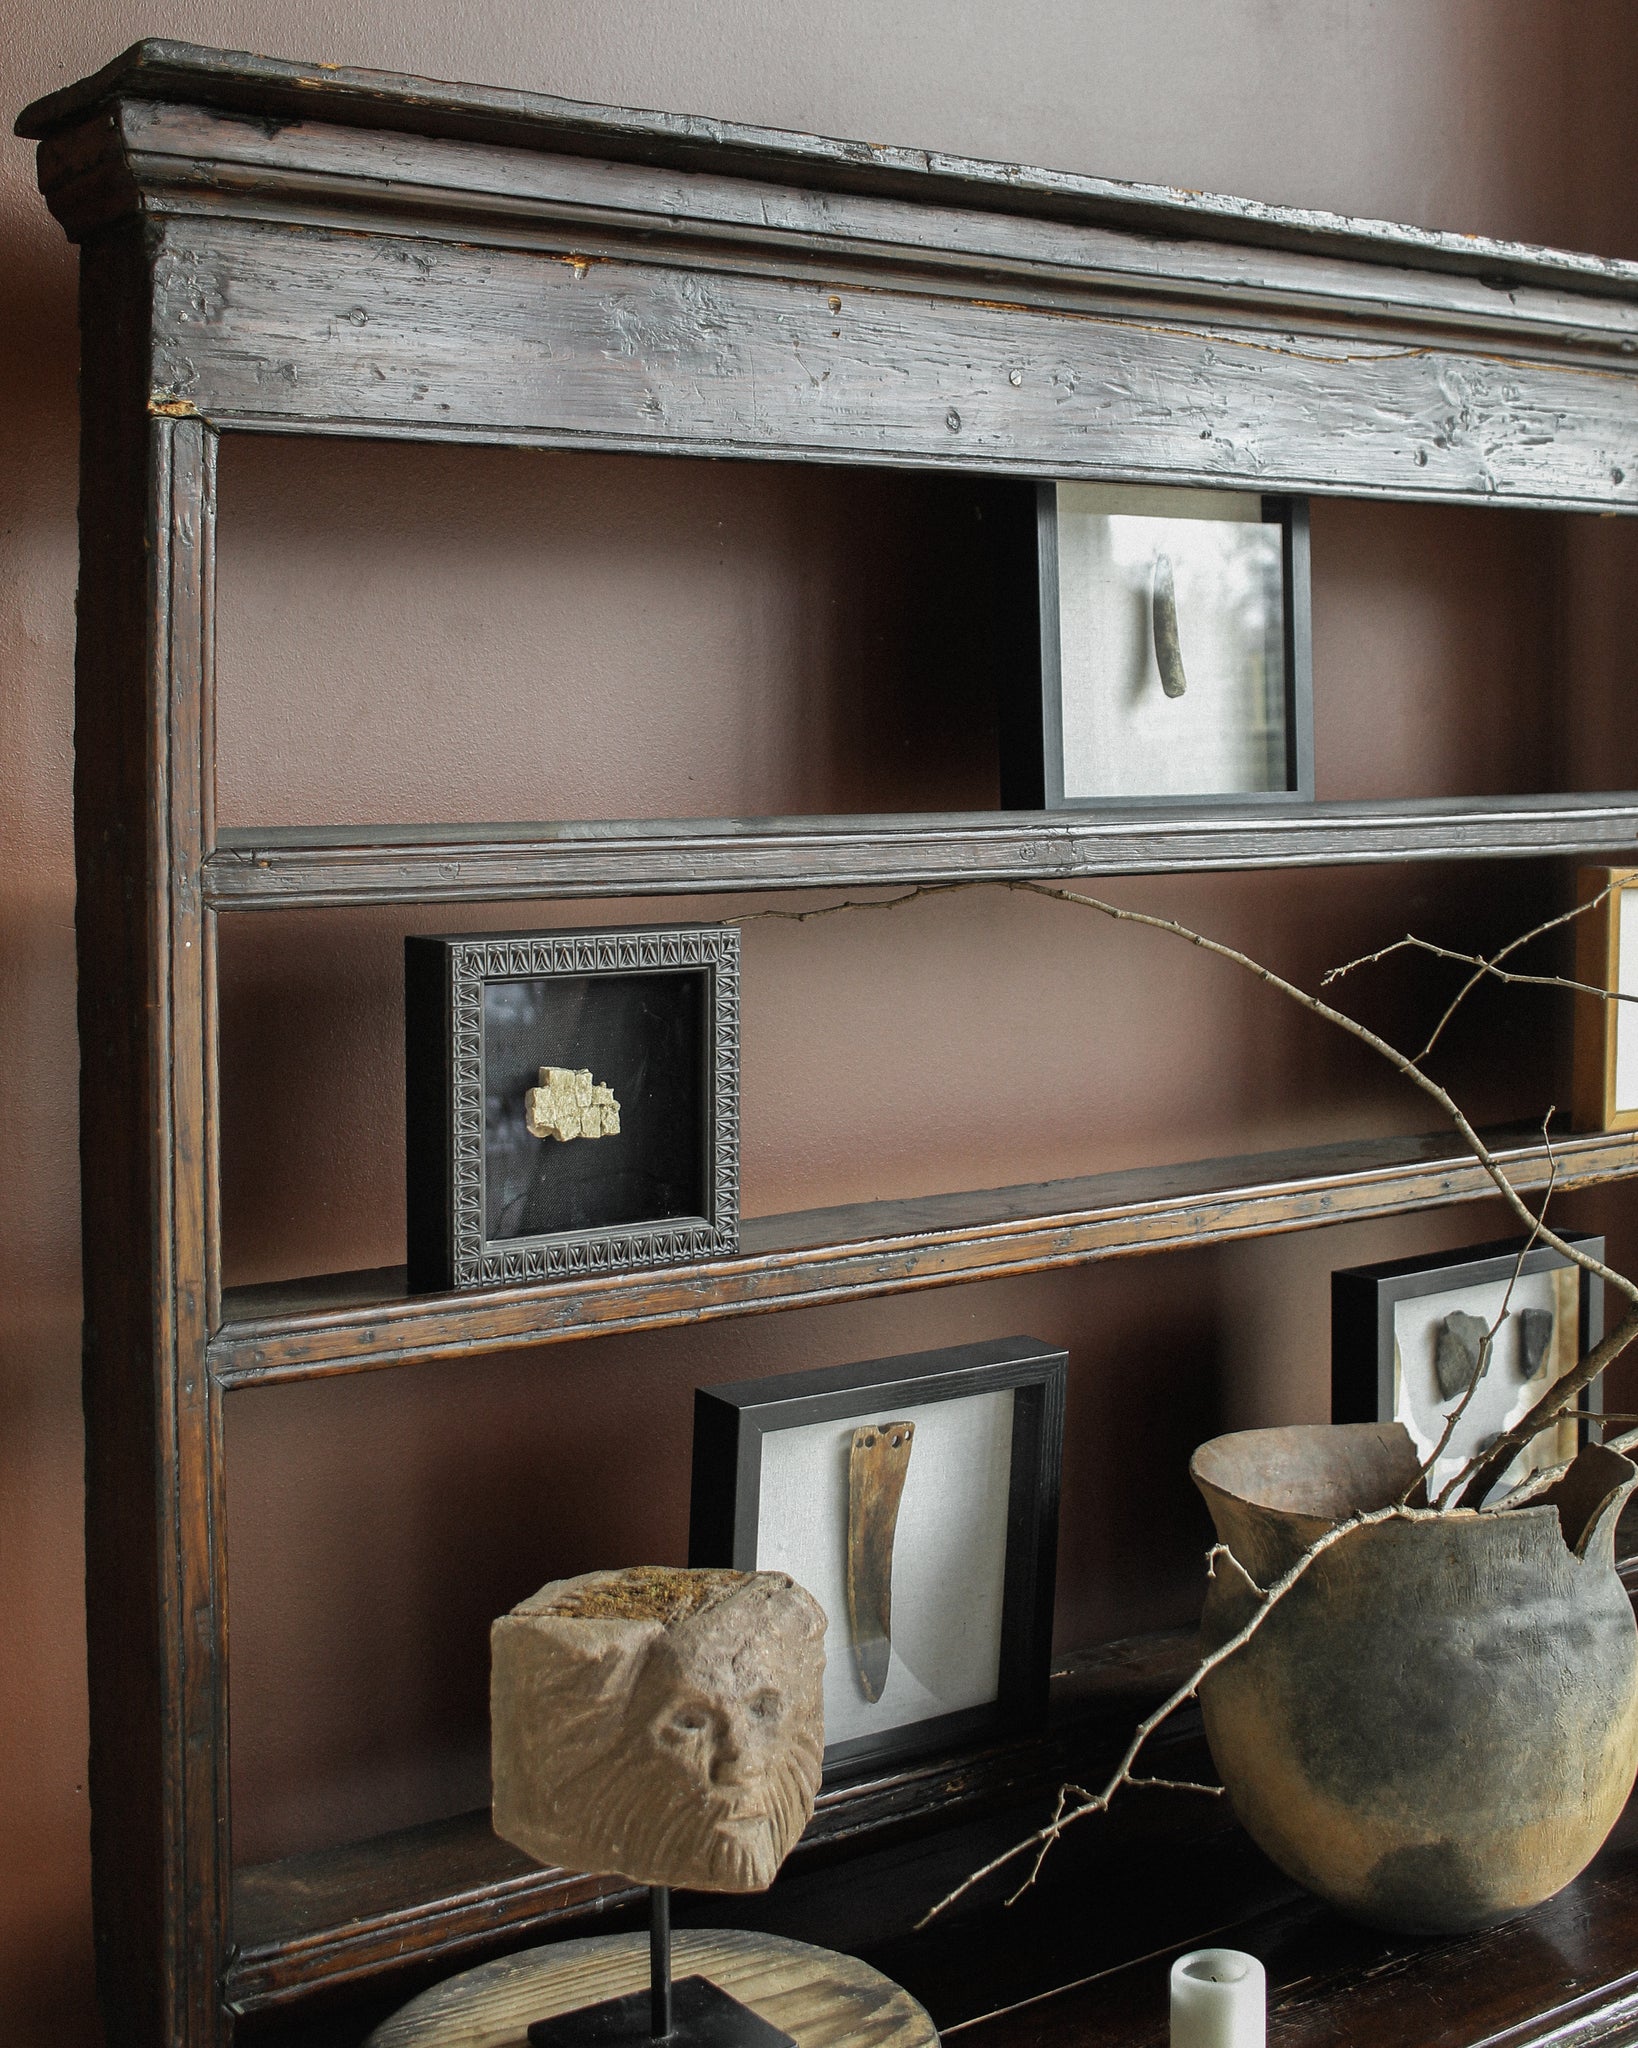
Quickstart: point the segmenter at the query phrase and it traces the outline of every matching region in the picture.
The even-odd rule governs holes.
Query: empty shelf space
[[[224,831],[204,867],[205,900],[218,910],[388,903],[679,894],[802,887],[854,887],[1540,854],[1588,858],[1638,847],[1638,792],[1617,793],[1125,811],[787,818],[636,823],[494,824],[452,826],[236,828]]]
[[[208,1354],[212,1373],[224,1386],[260,1384],[421,1360],[986,1279],[1122,1254],[1160,1250],[1411,1210],[1486,1195],[1493,1184],[1451,1132],[1360,1140],[1226,1159],[1121,1171],[1037,1185],[793,1213],[747,1220],[736,1256],[695,1266],[613,1273],[529,1288],[407,1296],[403,1269],[395,1268],[228,1290]],[[1552,1150],[1561,1191],[1638,1172],[1638,1132],[1555,1138]],[[1549,1158],[1537,1131],[1515,1128],[1487,1133],[1487,1142],[1521,1188],[1545,1184]]]
[[[227,1998],[237,2012],[251,2011],[418,1956],[445,1960],[501,1936],[591,1914],[635,1893],[623,1880],[541,1868],[493,1834],[487,1808],[358,1842],[239,1869],[233,1880],[234,1959],[228,1971]],[[822,1790],[793,1867],[818,1847],[1056,1785],[1064,1772],[1117,1752],[1136,1720],[1186,1675],[1195,1654],[1194,1633],[1186,1631],[1135,1639],[1073,1656],[1055,1675],[1047,1730],[888,1770]],[[1179,1715],[1170,1742],[1192,1742],[1199,1724],[1192,1712]]]

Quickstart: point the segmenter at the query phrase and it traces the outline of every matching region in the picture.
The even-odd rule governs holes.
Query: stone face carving
[[[530,1135],[539,1138],[566,1142],[579,1138],[595,1139],[620,1135],[620,1106],[608,1085],[594,1082],[590,1071],[544,1066],[539,1069],[539,1086],[525,1092],[525,1124]]]
[[[891,1657],[891,1608],[893,1553],[899,1507],[913,1447],[915,1423],[905,1420],[857,1427],[850,1445],[846,1578],[852,1651],[861,1687],[868,1701],[878,1702],[887,1681]]]
[[[553,1582],[492,1625],[493,1827],[537,1860],[648,1884],[720,1891],[756,1891],[768,1886],[811,1815],[823,1763],[824,1614],[814,1599],[783,1573],[634,1568]]]

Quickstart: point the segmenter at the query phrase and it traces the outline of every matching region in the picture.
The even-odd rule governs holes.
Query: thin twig
[[[1411,949],[1469,966],[1474,970],[1451,1000],[1425,1044],[1415,1057],[1418,1063],[1429,1057],[1457,1010],[1482,980],[1488,977],[1507,983],[1530,983],[1560,987],[1610,1000],[1635,1000],[1615,992],[1555,976],[1534,976],[1503,972],[1498,964],[1536,939],[1575,920],[1602,903],[1620,884],[1612,880],[1595,896],[1547,920],[1511,940],[1489,956],[1465,953],[1410,935],[1328,971],[1321,979],[1321,987],[1329,986],[1363,966],[1377,964],[1402,950]]]
[[[1533,1212],[1453,1097],[1419,1066],[1471,989],[1486,977],[1581,989],[1581,984],[1505,971],[1499,965],[1522,946],[1591,909],[1610,893],[1611,884],[1595,898],[1542,924],[1488,956],[1462,954],[1410,937],[1327,976],[1327,984],[1370,960],[1407,948],[1464,961],[1474,970],[1446,1011],[1423,1053],[1414,1060],[1369,1027],[1224,942],[1213,940],[1174,920],[1122,907],[1060,885],[1017,879],[1000,883],[977,881],[918,885],[891,897],[851,898],[805,910],[766,910],[744,918],[802,923],[852,910],[896,910],[924,897],[996,886],[1094,910],[1113,921],[1165,932],[1232,964],[1370,1048],[1440,1107],[1504,1202],[1529,1229],[1498,1317],[1487,1334],[1478,1370],[1426,1470],[1431,1470],[1482,1377],[1527,1252],[1540,1241],[1578,1268],[1598,1276],[1631,1304],[1616,1329],[1555,1384],[1522,1421],[1460,1470],[1432,1509],[1413,1509],[1403,1501],[1347,1517],[1319,1535],[1269,1589],[1261,1589],[1226,1547],[1218,1544],[1207,1561],[1213,1574],[1221,1561],[1231,1563],[1255,1594],[1256,1607],[1247,1623],[1198,1663],[1192,1675],[1141,1722],[1103,1790],[1095,1794],[1078,1785],[1062,1786],[1049,1823],[970,1875],[923,1916],[923,1926],[993,1874],[1033,1850],[1031,1868],[1014,1899],[1036,1882],[1047,1852],[1075,1822],[1105,1810],[1123,1785],[1144,1783],[1191,1791],[1216,1791],[1189,1781],[1135,1779],[1132,1766],[1152,1733],[1197,1691],[1210,1674],[1251,1640],[1273,1608],[1327,1550],[1354,1530],[1392,1519],[1444,1513],[1451,1490],[1465,1483],[1459,1506],[1477,1509],[1516,1451],[1531,1442],[1638,1334],[1638,1284],[1549,1229],[1545,1219],[1559,1171],[1545,1120],[1548,1178],[1539,1213]],[[1637,1428],[1609,1447],[1623,1450],[1638,1443]]]
[[[997,887],[1094,910],[1113,921],[1167,933],[1232,964],[1367,1046],[1440,1107],[1505,1203],[1536,1238],[1585,1271],[1596,1275],[1638,1308],[1638,1284],[1548,1228],[1528,1206],[1454,1098],[1412,1059],[1375,1031],[1225,942],[1210,938],[1172,919],[1126,908],[1063,886],[1018,878],[999,882],[980,880],[918,885],[891,897],[850,898],[800,911],[768,910],[750,916],[801,923],[854,910],[897,910],[925,897]],[[1480,1498],[1513,1455],[1555,1419],[1568,1397],[1578,1392],[1638,1336],[1637,1311],[1624,1318],[1591,1356],[1562,1378],[1513,1431],[1498,1440],[1466,1485],[1461,1504],[1474,1506],[1479,1474],[1491,1471]],[[1500,961],[1519,946],[1588,910],[1609,893],[1612,883],[1596,898],[1537,927],[1490,958]],[[1490,1469],[1505,1447],[1506,1455]]]
[[[998,1870],[1033,1850],[1037,1852],[1031,1873],[1011,1898],[1016,1899],[1035,1881],[1047,1850],[1077,1821],[1106,1810],[1121,1786],[1132,1782],[1131,1769],[1151,1734],[1182,1705],[1195,1696],[1205,1679],[1253,1638],[1270,1612],[1288,1595],[1321,1556],[1354,1531],[1395,1519],[1414,1519],[1428,1511],[1408,1509],[1397,1502],[1379,1509],[1360,1512],[1337,1523],[1313,1540],[1288,1569],[1266,1589],[1257,1586],[1250,1573],[1219,1544],[1212,1558],[1226,1553],[1256,1593],[1257,1603],[1253,1616],[1218,1647],[1201,1658],[1189,1678],[1177,1688],[1138,1726],[1104,1788],[1095,1795],[1076,1785],[1061,1788],[1053,1817],[1046,1825],[972,1873],[924,1914],[916,1926],[923,1927]],[[1080,1802],[1066,1812],[1067,1800],[1077,1795]]]
[[[1518,1252],[1498,1313],[1481,1347],[1481,1357],[1473,1378],[1447,1422],[1436,1448],[1425,1462],[1418,1477],[1429,1480],[1473,1398],[1495,1354],[1495,1340],[1509,1312],[1511,1300],[1527,1258],[1539,1236],[1557,1180],[1557,1160],[1550,1140],[1550,1108],[1542,1122],[1542,1138],[1548,1154],[1549,1178],[1534,1226]],[[1454,1490],[1461,1485],[1474,1461],[1469,1457],[1431,1503],[1436,1508],[1443,1508]]]
[[[1164,917],[1123,908],[1066,887],[1016,879],[999,886],[1093,909],[1114,920],[1168,933],[1238,967],[1374,1050],[1408,1081],[1440,1106],[1500,1195],[1525,1226],[1536,1230],[1538,1221],[1454,1098],[1407,1056],[1378,1033],[1235,948]],[[1541,1224],[1539,1238],[1581,1268],[1597,1275],[1633,1303],[1638,1305],[1638,1285]]]
[[[1500,1436],[1475,1465],[1456,1505],[1463,1507],[1479,1507],[1512,1457],[1546,1429],[1569,1413],[1572,1398],[1607,1369],[1638,1335],[1638,1309],[1629,1309],[1619,1324],[1604,1340],[1555,1382],[1553,1386],[1517,1424]]]

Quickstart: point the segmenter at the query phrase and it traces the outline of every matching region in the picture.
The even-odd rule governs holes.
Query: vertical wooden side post
[[[204,420],[149,410],[150,257],[145,226],[132,220],[87,241],[81,255],[82,429],[75,775],[81,1113],[91,1830],[98,1981],[111,2048],[206,2048],[224,2038],[218,1984],[227,1942],[228,1835],[219,1401],[204,1370],[208,1288],[207,1189],[213,1178],[206,1096],[215,1053],[200,869],[211,824],[210,692],[216,437]]]

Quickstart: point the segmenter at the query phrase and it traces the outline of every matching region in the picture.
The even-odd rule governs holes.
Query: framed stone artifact
[[[499,1286],[723,1256],[737,1248],[739,935],[732,927],[701,926],[407,938],[406,943],[406,1151],[409,1285],[413,1291]]]
[[[1003,724],[1003,801],[1008,807],[1056,810],[1154,803],[1223,804],[1312,799],[1313,756],[1307,500],[1231,491],[1044,481],[1035,496],[1040,683],[1038,701],[1019,708]]]
[[[1025,1337],[697,1390],[690,1551],[694,1565],[786,1572],[817,1598],[830,1620],[824,1690],[826,1776],[963,1743],[984,1732],[1038,1723],[1047,1700],[1067,1354]]]
[[[1638,1129],[1638,869],[1586,868],[1578,872],[1578,901],[1591,905],[1576,921],[1575,981],[1587,989],[1607,991],[1607,995],[1577,994],[1576,1002],[1572,1096],[1574,1126],[1581,1131]]]
[[[1486,1243],[1462,1251],[1337,1271],[1332,1274],[1332,1418],[1334,1422],[1401,1421],[1423,1461],[1435,1450],[1451,1415],[1482,1371],[1481,1381],[1428,1479],[1431,1497],[1478,1451],[1521,1419],[1549,1387],[1596,1345],[1603,1335],[1603,1283],[1548,1246],[1519,1255],[1524,1239]],[[1503,1493],[1535,1472],[1572,1459],[1592,1424],[1571,1417],[1546,1432],[1508,1468],[1496,1485]],[[1602,1260],[1604,1238],[1564,1233],[1566,1241]],[[1600,1381],[1582,1395],[1583,1410],[1600,1407]]]

